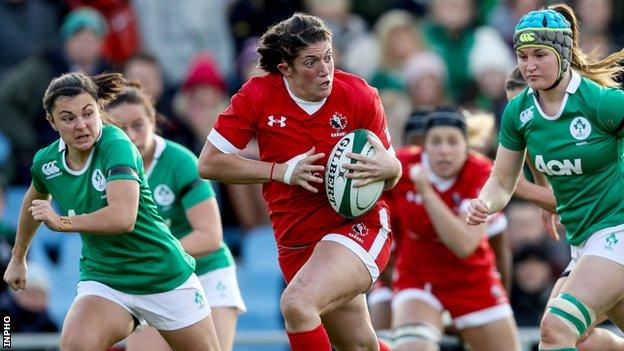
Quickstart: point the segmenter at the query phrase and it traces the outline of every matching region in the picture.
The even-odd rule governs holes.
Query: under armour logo
[[[272,116],[268,116],[268,120],[267,124],[272,127],[275,123],[279,123],[280,128],[281,127],[285,127],[286,125],[286,117],[282,116],[281,115],[280,119],[275,119],[274,116],[270,115]]]

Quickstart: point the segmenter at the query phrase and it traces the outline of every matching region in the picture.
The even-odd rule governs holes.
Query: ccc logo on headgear
[[[531,32],[526,32],[528,33],[524,33],[520,34],[519,39],[519,41],[523,43],[532,42],[535,40],[535,34]]]

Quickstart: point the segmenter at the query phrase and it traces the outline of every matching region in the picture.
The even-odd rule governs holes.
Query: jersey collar
[[[567,104],[568,99],[570,95],[576,93],[580,85],[581,81],[581,76],[575,70],[571,70],[572,76],[566,88],[566,93],[561,103],[560,109],[555,115],[551,116],[546,114],[542,109],[533,90],[529,87],[528,93],[533,95],[534,104],[537,109],[539,113],[544,119],[552,121],[557,120],[562,114]]]
[[[145,174],[148,179],[159,160],[166,147],[166,144],[165,139],[158,135],[154,135],[154,144],[155,142],[154,156],[152,162],[149,167],[145,173]]]
[[[294,95],[290,88],[286,77],[282,76],[287,91],[290,96],[301,109],[302,109],[309,115],[316,113],[323,106],[327,99],[328,98],[324,98],[320,101],[316,102],[312,102],[304,100]]]
[[[65,151],[66,147],[66,145],[62,138],[59,138],[58,152],[62,152]],[[101,139],[103,131],[103,127],[102,127],[99,135],[96,139],[96,143]]]

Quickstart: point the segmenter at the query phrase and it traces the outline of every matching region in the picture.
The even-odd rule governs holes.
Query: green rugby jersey
[[[154,159],[146,173],[158,211],[169,227],[173,235],[179,239],[189,234],[193,230],[186,216],[186,211],[202,201],[209,199],[215,196],[213,189],[209,181],[201,179],[198,173],[197,158],[191,151],[176,143],[155,135],[155,146]],[[222,242],[218,250],[200,258],[196,258],[195,274],[200,275],[213,270],[234,265],[234,260],[228,247]]]
[[[510,101],[503,115],[500,134],[500,144],[510,150],[521,151],[526,148],[537,170],[546,175],[551,183],[558,205],[557,210],[565,227],[568,242],[573,245],[579,245],[593,233],[599,230],[622,229],[613,227],[624,226],[624,186],[623,163],[620,144],[624,131],[624,94],[622,90],[603,87],[573,71],[561,108],[555,116],[548,116],[541,110],[534,92],[529,88]]]
[[[33,185],[37,191],[51,195],[58,205],[62,215],[76,215],[92,213],[106,206],[106,182],[123,179],[136,180],[140,185],[140,195],[138,213],[135,226],[132,232],[113,235],[101,235],[89,233],[80,233],[82,244],[80,264],[80,281],[92,280],[100,282],[120,291],[131,294],[150,294],[172,290],[188,279],[194,268],[194,259],[184,252],[178,241],[174,238],[158,213],[144,174],[142,160],[138,150],[121,129],[108,125],[102,128],[101,134],[95,144],[83,169],[76,171],[70,169],[65,163],[65,145],[61,139],[36,153],[31,169]],[[116,166],[128,166],[135,170],[136,174],[109,174],[110,169]]]

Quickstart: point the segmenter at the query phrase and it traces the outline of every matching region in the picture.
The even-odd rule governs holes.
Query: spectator
[[[0,4],[0,80],[3,79],[5,73],[14,66],[27,57],[41,52],[56,44],[57,37],[53,34],[58,32],[60,18],[59,9],[53,6],[49,1],[41,0],[2,0]]]
[[[16,169],[10,184],[27,185],[30,179],[29,165],[36,149],[45,145],[57,137],[49,127],[40,104],[34,102],[41,101],[47,86],[52,78],[68,71],[79,71],[89,74],[100,73],[110,68],[102,57],[103,37],[107,31],[104,19],[96,10],[89,8],[80,8],[69,13],[65,18],[59,32],[62,42],[60,47],[31,57],[11,69],[0,83],[0,114],[3,120],[0,129],[10,140],[13,148],[13,159]]]

